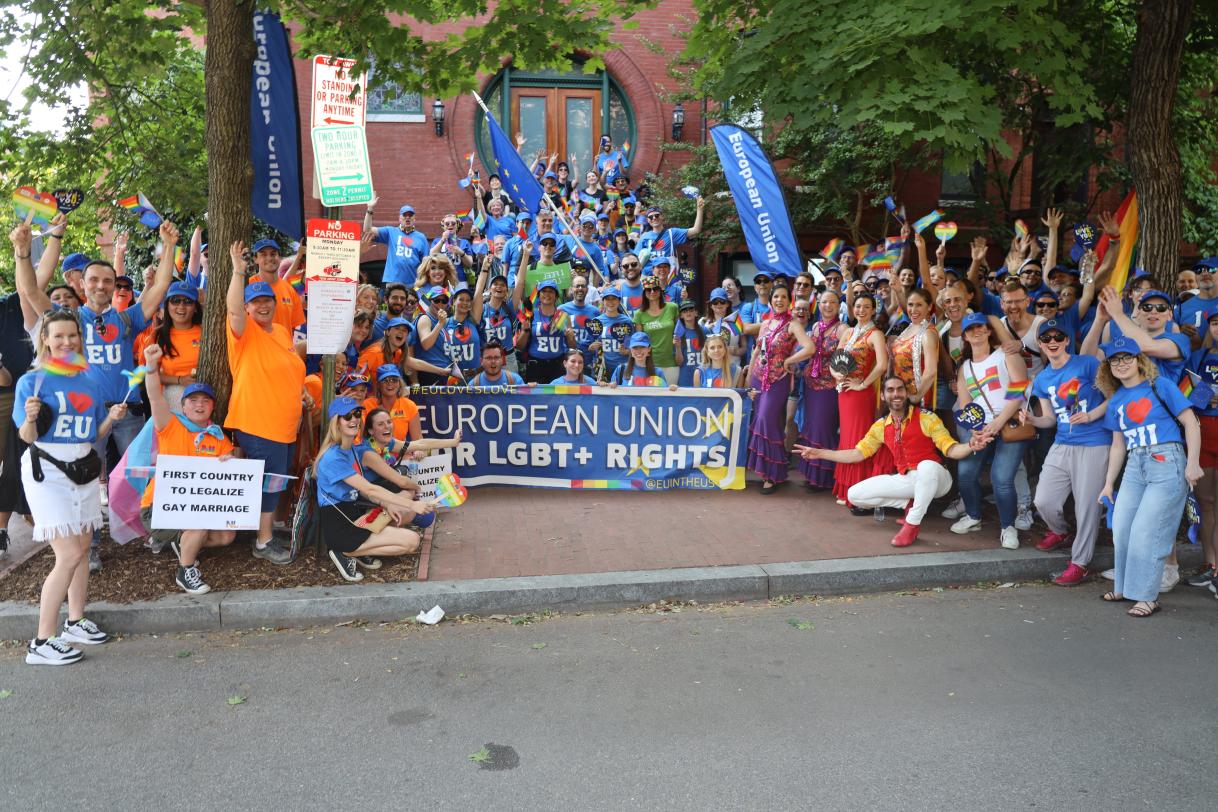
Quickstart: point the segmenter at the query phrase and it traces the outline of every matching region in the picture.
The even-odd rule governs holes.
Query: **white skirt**
[[[34,522],[33,540],[39,542],[91,532],[103,526],[98,480],[81,485],[76,484],[50,462],[42,460],[40,466],[45,479],[41,482],[34,481],[31,463],[31,452],[27,449],[22,456],[22,482]],[[39,443],[43,450],[60,460],[74,460],[86,456],[91,447],[87,444]]]

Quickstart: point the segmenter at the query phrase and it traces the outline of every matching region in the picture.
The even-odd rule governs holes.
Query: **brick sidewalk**
[[[433,541],[427,578],[433,581],[768,563],[866,556],[989,549],[998,547],[998,526],[989,513],[982,531],[962,537],[948,532],[949,522],[937,516],[943,505],[936,502],[915,545],[900,551],[889,544],[898,527],[893,510],[882,525],[870,517],[854,517],[828,494],[809,494],[797,478],[773,495],[761,497],[753,481],[745,491],[682,491],[635,493],[496,487],[472,488],[466,505],[441,515]],[[1029,549],[1043,528],[1021,534],[1021,542]]]

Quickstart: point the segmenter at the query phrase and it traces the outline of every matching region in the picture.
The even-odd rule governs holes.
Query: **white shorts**
[[[41,460],[41,469],[45,479],[41,482],[35,482],[31,465],[31,452],[27,449],[22,456],[22,482],[34,522],[33,541],[44,542],[57,538],[93,532],[103,526],[98,480],[77,486],[62,471],[46,460]],[[80,445],[83,453],[74,453],[70,450],[78,447],[71,444],[48,444],[43,450],[61,460],[79,459],[87,454],[90,446],[86,444]]]

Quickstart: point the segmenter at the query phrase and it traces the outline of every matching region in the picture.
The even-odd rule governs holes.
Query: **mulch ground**
[[[200,568],[206,582],[216,591],[289,588],[300,586],[330,586],[347,585],[328,558],[317,559],[312,547],[305,548],[291,565],[276,565],[252,556],[249,542],[239,538],[231,546],[203,551],[200,561]],[[168,546],[161,554],[154,554],[139,541],[120,546],[104,538],[100,551],[104,570],[91,576],[89,584],[89,600],[123,603],[156,599],[167,594],[185,594],[174,582],[176,562]],[[0,580],[0,601],[38,602],[42,585],[54,562],[54,553],[48,546]],[[362,570],[365,583],[405,582],[416,579],[418,554],[394,558],[382,558],[382,568],[374,571]]]

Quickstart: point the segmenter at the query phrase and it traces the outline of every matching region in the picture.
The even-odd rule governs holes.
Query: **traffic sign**
[[[307,224],[307,243],[305,277],[309,307],[307,313],[307,351],[311,354],[325,355],[342,351],[349,345],[355,306],[359,268],[361,224],[357,221],[310,219]]]
[[[351,73],[355,66],[355,60],[338,58],[324,55],[318,55],[313,58],[313,79],[311,103],[311,128],[330,126],[366,126],[367,88],[367,73],[356,76]],[[352,95],[357,85],[360,90]]]
[[[372,183],[364,128],[360,126],[326,126],[312,129],[312,139],[315,163],[315,174],[323,206],[330,207],[371,202],[373,196]]]

